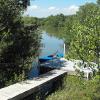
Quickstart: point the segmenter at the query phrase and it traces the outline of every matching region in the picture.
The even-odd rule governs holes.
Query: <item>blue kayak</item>
[[[59,53],[59,54],[53,56],[53,55],[46,56],[42,57],[39,58],[40,63],[42,63],[53,59],[55,56],[60,58],[64,56],[64,55]]]
[[[52,60],[53,58],[54,57],[50,57],[46,56],[47,57],[40,57],[39,59],[40,63],[45,62],[49,60]]]

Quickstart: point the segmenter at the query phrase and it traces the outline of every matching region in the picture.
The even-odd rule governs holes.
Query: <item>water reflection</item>
[[[41,48],[41,50],[40,57],[44,57],[55,53],[57,52],[59,54],[63,54],[63,50],[64,52],[63,47],[64,41],[63,40],[58,38],[55,36],[51,35],[47,32],[44,31],[42,35],[42,41],[41,41],[43,45]],[[30,71],[28,77],[29,75],[29,79],[33,79],[31,78],[39,76],[39,70],[38,61],[36,61],[32,63],[32,69]]]
[[[63,52],[63,47],[64,41],[63,40],[58,38],[54,36],[48,35],[50,34],[44,31],[42,35],[42,41],[41,41],[43,45],[44,46],[40,48],[43,50],[41,50],[40,57],[42,57],[47,56],[56,52],[60,53],[61,55]]]

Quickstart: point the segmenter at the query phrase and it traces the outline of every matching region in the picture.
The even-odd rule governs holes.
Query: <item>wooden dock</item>
[[[28,80],[14,84],[4,88],[0,89],[0,100],[22,100],[23,98],[25,99],[23,100],[28,100],[26,99],[25,98],[26,97],[27,97],[33,94],[33,93],[35,94],[36,92],[40,92],[40,91],[44,89],[45,90],[46,88],[48,92],[50,88],[51,90],[54,84],[55,84],[54,82],[58,80],[56,79],[62,78],[60,77],[68,73],[67,72],[67,71],[60,70],[54,69],[56,70],[53,70],[49,72],[38,77],[31,80]],[[42,89],[42,87],[43,87],[43,89]]]

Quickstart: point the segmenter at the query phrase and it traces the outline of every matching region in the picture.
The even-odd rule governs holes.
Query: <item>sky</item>
[[[65,15],[70,15],[74,14],[78,11],[80,6],[86,4],[84,3],[90,2],[88,3],[92,2],[96,3],[96,0],[31,0],[30,6],[28,6],[28,7],[24,14],[26,17],[26,15],[36,17],[42,18],[43,17],[47,17],[51,15],[56,15],[61,13]]]

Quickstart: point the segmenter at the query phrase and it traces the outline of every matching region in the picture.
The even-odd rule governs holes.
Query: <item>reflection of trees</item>
[[[48,35],[52,37],[52,36],[57,38],[62,39],[63,37],[62,38],[60,30],[57,29],[53,27],[49,27],[45,29],[47,30],[45,31],[49,34]]]

